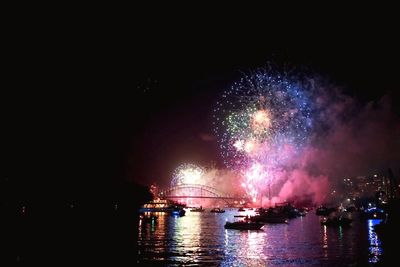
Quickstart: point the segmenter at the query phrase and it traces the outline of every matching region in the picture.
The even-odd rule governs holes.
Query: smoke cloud
[[[378,102],[370,102],[363,106],[355,99],[345,95],[336,90],[330,93],[320,94],[317,98],[317,112],[313,133],[308,144],[297,158],[292,158],[289,170],[280,175],[280,182],[277,197],[272,200],[276,202],[288,200],[302,203],[315,204],[322,203],[329,200],[330,186],[336,186],[343,178],[364,175],[371,175],[375,173],[384,172],[389,168],[399,169],[400,155],[400,121],[392,106],[392,100],[389,95],[385,95]]]
[[[261,190],[263,196],[261,204],[265,206],[280,202],[287,201],[304,204],[319,204],[329,200],[331,188],[344,178],[385,172],[389,168],[398,170],[400,159],[400,117],[395,113],[392,105],[393,101],[389,95],[384,95],[379,101],[367,103],[363,105],[355,99],[342,93],[338,90],[326,90],[326,88],[318,88],[313,90],[313,97],[315,101],[313,127],[313,131],[306,146],[302,149],[301,153],[291,156],[274,176],[274,181],[271,187],[271,197],[268,186]],[[237,193],[242,192],[240,174],[231,171],[211,169],[206,174],[208,183],[224,192]]]

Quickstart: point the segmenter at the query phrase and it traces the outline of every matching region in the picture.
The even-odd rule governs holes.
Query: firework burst
[[[297,77],[272,71],[260,71],[245,76],[222,95],[222,101],[217,102],[217,106],[214,111],[214,129],[219,138],[219,143],[226,166],[232,169],[240,170],[244,180],[242,184],[249,196],[256,200],[259,195],[260,191],[273,181],[275,172],[287,164],[291,157],[297,154],[307,142],[312,125],[312,109],[311,102],[308,96],[309,83]]]
[[[203,168],[199,166],[198,165],[185,163],[186,164],[182,164],[175,169],[171,183],[171,186],[176,186],[184,184],[202,184],[204,183],[202,178],[203,178],[205,172]]]

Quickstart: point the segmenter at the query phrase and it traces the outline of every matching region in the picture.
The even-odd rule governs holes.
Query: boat
[[[186,212],[184,209],[179,208],[175,208],[172,212],[171,214],[177,216],[184,216]]]
[[[387,214],[384,210],[376,207],[373,207],[366,210],[362,213],[362,217],[366,219],[379,219],[386,220],[388,215]]]
[[[196,207],[189,210],[192,212],[203,212],[206,210],[202,208],[202,206],[199,207]]]
[[[209,212],[218,213],[223,213],[226,211],[224,209],[218,208],[214,208]]]
[[[284,203],[279,203],[275,204],[275,209],[279,210],[277,211],[284,214],[287,218],[291,219],[296,218],[302,216],[302,214],[292,203],[286,202],[282,202]]]
[[[316,209],[316,215],[321,216],[328,216],[328,215],[336,210],[335,208],[328,208],[322,205],[320,207]]]
[[[299,215],[299,216],[303,217],[307,215],[308,211],[308,209],[306,208],[300,208],[298,209]]]
[[[282,209],[276,208],[270,208],[267,210],[260,210],[259,215],[253,216],[249,218],[249,220],[254,222],[269,223],[288,223],[288,218],[287,213],[285,213]]]
[[[184,205],[170,201],[171,200],[161,199],[155,199],[148,202],[141,206],[140,210],[138,211],[142,213],[147,212],[161,212],[172,213],[178,211],[179,211],[181,215]]]
[[[321,221],[321,225],[334,226],[342,226],[351,224],[351,223],[353,220],[349,218],[341,216],[334,216],[336,217],[325,218]]]
[[[246,230],[260,230],[263,226],[264,224],[258,222],[244,221],[229,222],[227,221],[224,227],[226,229]]]
[[[241,208],[238,209],[239,212],[245,211],[245,209],[241,207]]]

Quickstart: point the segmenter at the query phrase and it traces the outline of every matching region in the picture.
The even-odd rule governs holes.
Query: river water
[[[383,252],[379,239],[373,230],[373,226],[380,221],[376,220],[354,220],[351,226],[344,227],[322,226],[319,221],[319,217],[312,211],[307,216],[291,219],[288,224],[268,224],[258,231],[224,229],[225,222],[235,220],[234,215],[243,214],[251,214],[252,211],[240,212],[236,210],[228,210],[224,213],[194,212],[187,211],[184,217],[175,217],[170,215],[158,214],[159,218],[156,223],[139,221],[138,256],[138,265],[143,266],[374,266],[378,264]]]

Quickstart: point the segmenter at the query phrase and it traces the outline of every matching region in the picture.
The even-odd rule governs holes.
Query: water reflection
[[[175,217],[164,214],[159,216],[157,223],[139,222],[139,265],[150,266],[180,266],[184,265],[195,266],[286,266],[327,266],[360,265],[360,259],[365,259],[365,264],[377,262],[382,252],[379,241],[372,227],[379,221],[375,220],[368,222],[368,231],[362,223],[347,227],[337,227],[321,226],[318,217],[313,214],[290,220],[289,224],[268,224],[258,231],[244,231],[224,229],[225,220],[234,221],[234,215],[244,215],[233,209],[225,213],[195,212],[188,211],[184,217]],[[365,247],[369,239],[369,250]]]
[[[324,258],[327,259],[328,259],[328,241],[327,230],[327,226],[325,225],[323,225],[323,246]]]
[[[378,237],[378,236],[374,230],[374,226],[380,223],[382,221],[379,219],[370,219],[372,220],[368,220],[368,230],[369,250],[369,262],[372,263],[376,263],[379,261],[383,251],[381,245],[381,243]]]
[[[338,227],[339,231],[339,240],[342,240],[343,236],[343,228],[341,225]]]
[[[264,254],[263,249],[265,241],[265,239],[262,234],[252,231],[248,231],[247,234],[247,244],[248,242],[247,247],[246,252],[247,250],[246,256],[249,258],[259,260],[263,260],[266,258]]]
[[[201,223],[201,213],[198,212],[187,217],[185,220],[179,217],[174,217],[173,222],[170,227],[172,236],[172,241],[169,245],[169,252],[172,256],[171,255],[171,260],[175,262],[198,262],[198,259],[201,255],[201,238],[202,234]],[[187,254],[190,257],[186,257]]]
[[[158,212],[154,213],[146,213],[143,219],[139,220],[139,235],[138,244],[141,249],[137,251],[140,257],[145,260],[158,261],[162,262],[162,261],[166,260],[166,250],[168,247],[169,243],[166,237],[166,228],[168,221],[168,215],[163,212]],[[158,218],[155,220],[148,219],[152,216],[156,216]]]
[[[255,230],[251,231],[249,230],[239,231],[225,230],[225,240],[226,240],[224,249],[225,255],[224,259],[221,263],[222,266],[245,266],[247,265],[258,266],[256,265],[265,266],[263,265],[266,261],[266,257],[263,250],[266,244],[265,232],[261,230]]]

